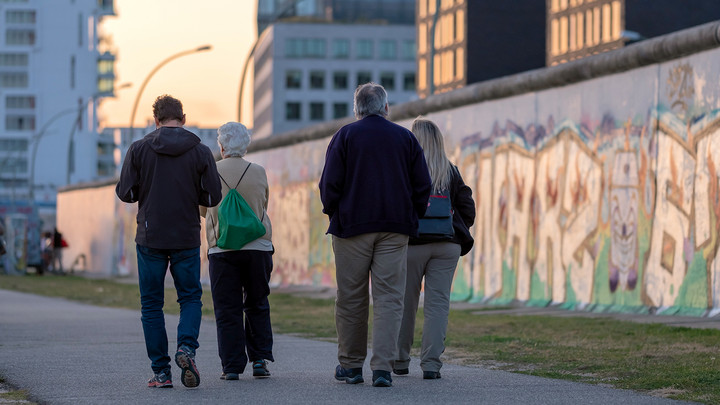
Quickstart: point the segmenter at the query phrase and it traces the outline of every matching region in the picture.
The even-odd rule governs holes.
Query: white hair
[[[370,115],[378,115],[386,117],[388,113],[385,108],[388,102],[387,99],[387,94],[382,85],[371,82],[358,86],[355,92],[354,99],[354,114],[358,120]]]
[[[219,127],[217,131],[218,135],[217,140],[223,151],[223,157],[243,157],[246,153],[251,140],[250,132],[243,124],[236,122],[229,122]]]

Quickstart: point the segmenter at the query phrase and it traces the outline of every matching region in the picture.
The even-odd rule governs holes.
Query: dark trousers
[[[243,373],[248,360],[253,361],[265,359],[273,361],[272,349],[273,343],[268,296],[270,292],[269,281],[273,265],[271,252],[252,250],[241,250],[209,254],[209,269],[216,322],[219,354],[224,373]]]

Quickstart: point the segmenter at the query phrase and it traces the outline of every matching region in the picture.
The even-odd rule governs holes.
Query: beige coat
[[[262,166],[252,163],[236,190],[243,197],[266,228],[266,234],[257,240],[249,243],[241,250],[268,250],[262,247],[271,246],[272,230],[270,218],[267,214],[269,191],[267,178],[265,170]],[[219,174],[230,187],[234,187],[250,162],[240,157],[228,157],[217,162],[217,169]],[[206,235],[209,249],[218,251],[217,240],[218,206],[207,208],[200,206],[200,215],[205,217]],[[221,181],[223,199],[230,189],[226,184]]]

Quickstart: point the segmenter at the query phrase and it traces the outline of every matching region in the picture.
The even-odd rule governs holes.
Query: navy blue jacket
[[[325,164],[319,185],[324,212],[330,219],[328,233],[344,238],[371,232],[392,232],[413,236],[417,235],[418,217],[424,215],[431,189],[431,182],[421,146],[410,131],[378,115],[371,115],[341,128],[333,137],[328,146]]]
[[[222,200],[221,186],[214,158],[209,148],[201,143],[197,136],[181,127],[161,127],[131,145],[124,160],[119,182],[116,187],[116,193],[120,200],[129,203],[138,202],[136,244],[157,249],[188,249],[200,246],[200,228],[199,205],[210,207],[218,204]]]

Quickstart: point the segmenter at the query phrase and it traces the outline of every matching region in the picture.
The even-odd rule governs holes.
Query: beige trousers
[[[410,358],[410,350],[413,342],[416,316],[423,277],[425,281],[424,300],[424,319],[421,348],[421,359],[420,366],[423,371],[439,372],[442,365],[440,358],[445,349],[444,342],[447,330],[451,288],[456,267],[460,256],[461,248],[459,244],[448,242],[438,242],[429,244],[408,246],[407,282],[405,291],[403,319],[398,340],[398,356],[394,364],[395,369],[409,368]]]
[[[393,362],[397,356],[397,342],[402,316],[406,276],[408,236],[398,233],[368,233],[348,238],[332,237],[335,259],[337,286],[336,311],[335,316],[338,339],[338,360],[343,368],[362,368],[367,354],[368,323],[369,309],[369,281],[372,280],[373,313],[372,354],[370,365],[372,370],[391,371]]]

